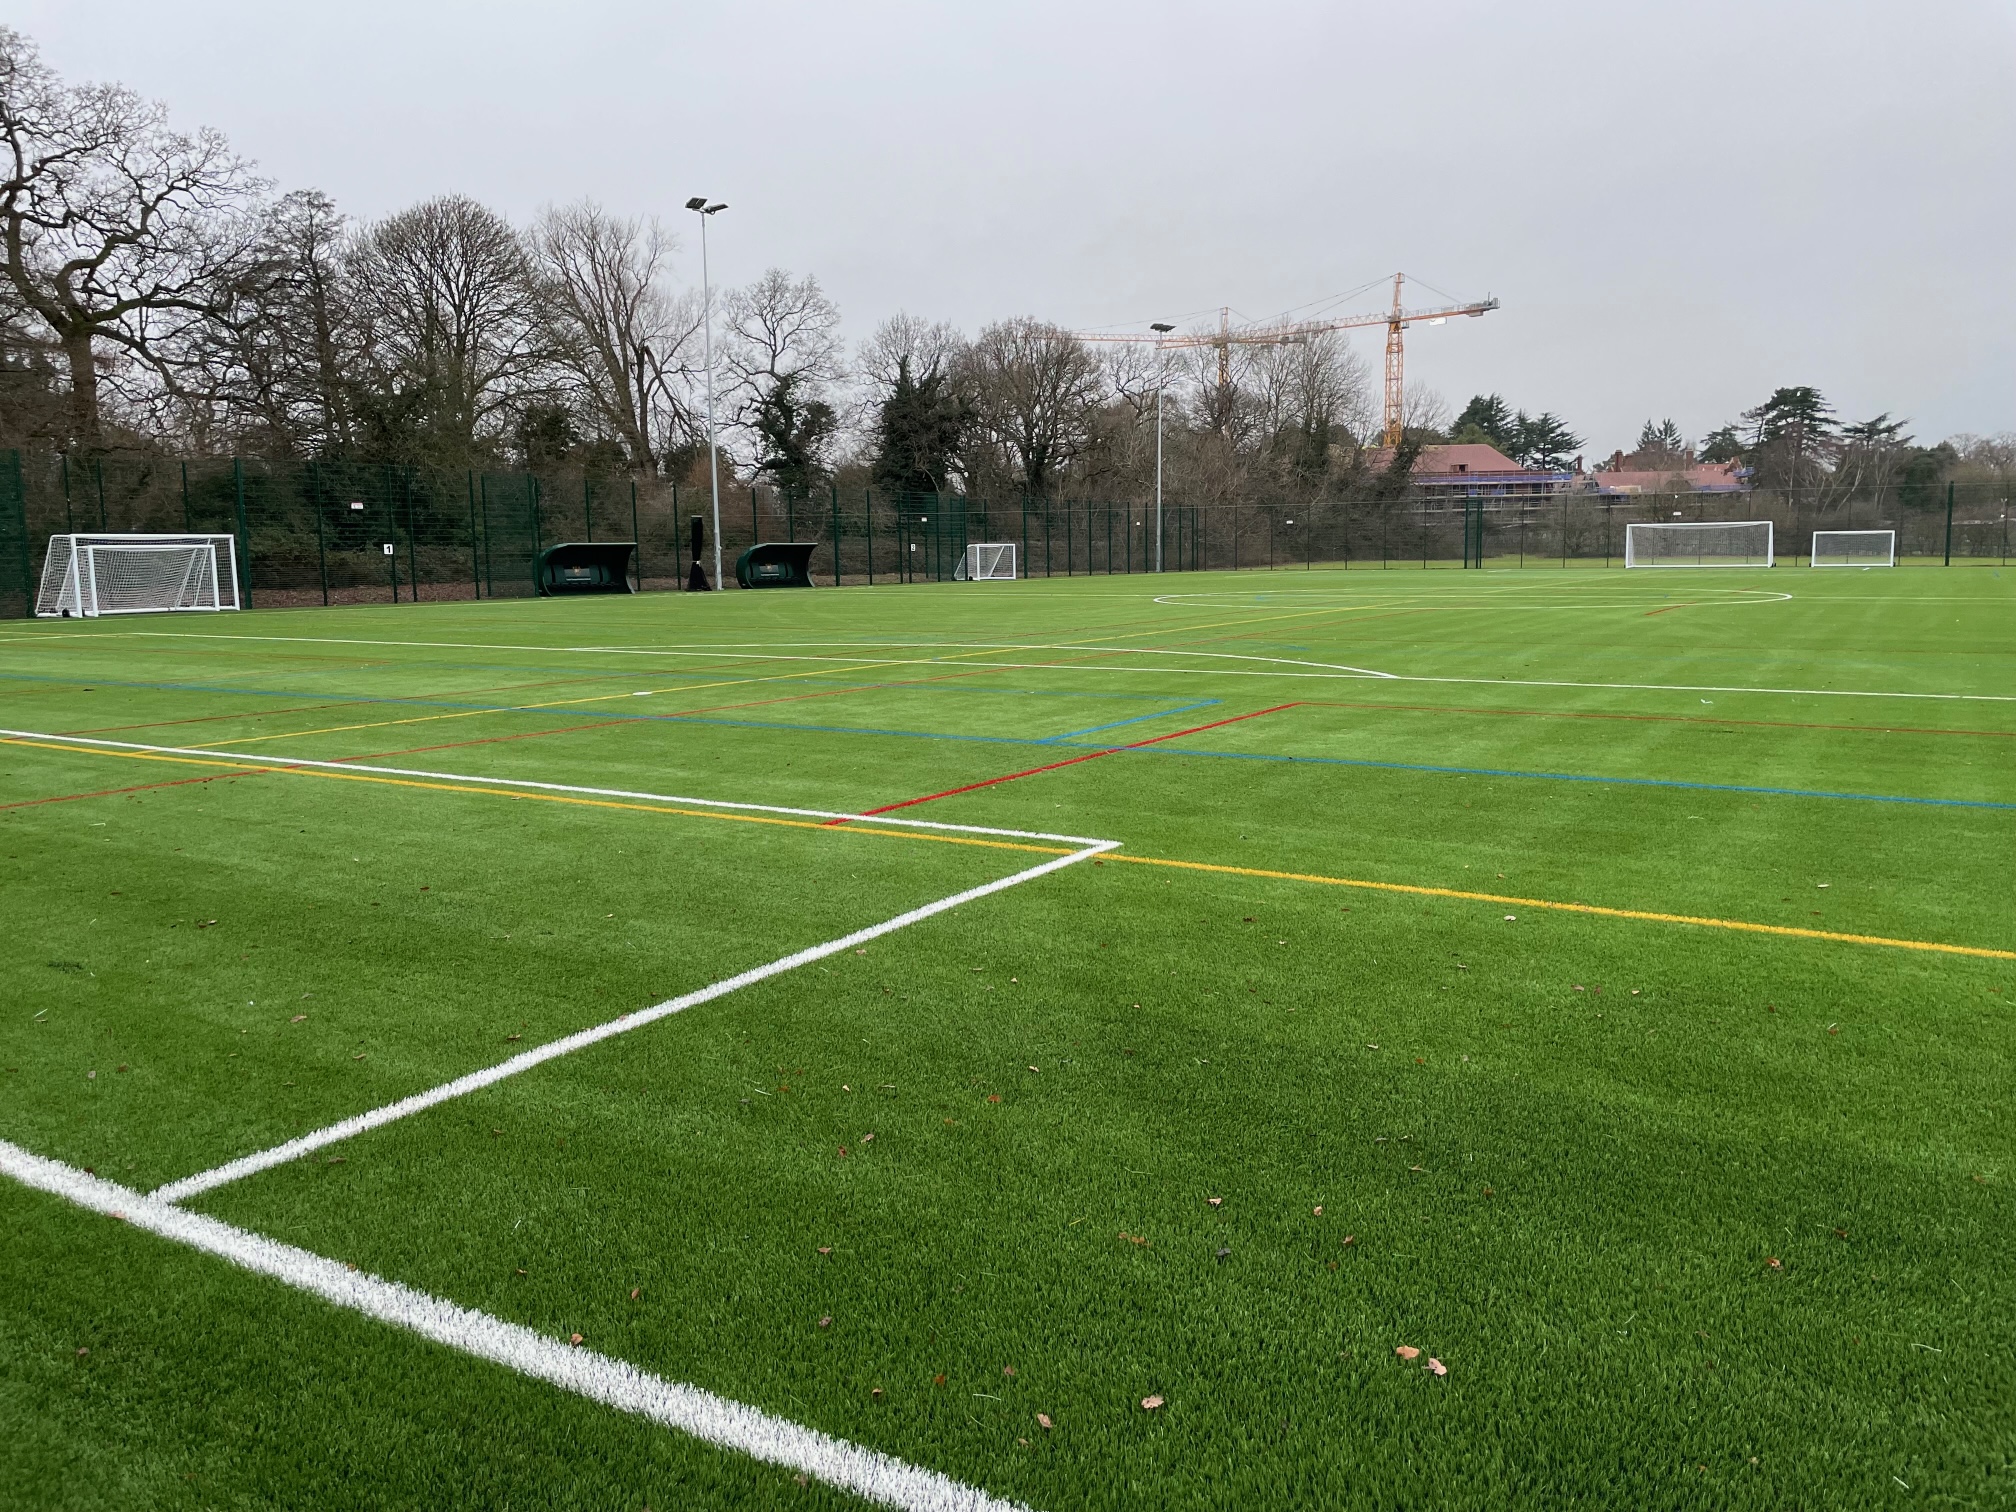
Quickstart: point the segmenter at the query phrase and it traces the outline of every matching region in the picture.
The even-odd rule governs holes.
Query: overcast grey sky
[[[1504,309],[1483,319],[1410,332],[1409,371],[1459,405],[1474,390],[1562,413],[1599,455],[1632,441],[1643,418],[1670,415],[1694,438],[1782,384],[1817,384],[1849,418],[1902,413],[1921,438],[2016,429],[2016,0],[1707,0],[1654,6],[1611,0],[1182,3],[828,4],[357,0],[311,6],[264,0],[15,0],[12,18],[68,77],[118,79],[169,103],[180,123],[217,125],[284,188],[318,186],[367,219],[440,191],[463,190],[522,220],[543,203],[592,196],[614,210],[659,215],[687,236],[679,274],[699,281],[686,198],[701,191],[728,201],[711,240],[717,282],[742,282],[771,264],[816,273],[844,310],[851,340],[899,308],[964,326],[1029,313],[1081,328],[1191,318],[1222,304],[1261,319],[1403,269],[1462,299],[1497,294]],[[1377,332],[1354,339],[1376,361]]]

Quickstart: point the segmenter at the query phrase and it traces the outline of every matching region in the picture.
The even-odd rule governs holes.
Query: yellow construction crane
[[[1143,334],[1099,332],[1078,332],[1079,340],[1154,344],[1159,349],[1213,347],[1218,353],[1218,380],[1221,388],[1230,386],[1230,351],[1233,346],[1294,344],[1326,332],[1384,325],[1387,329],[1384,362],[1383,445],[1397,448],[1402,437],[1404,414],[1404,360],[1403,329],[1415,323],[1439,324],[1454,316],[1478,317],[1500,306],[1496,298],[1411,311],[1403,306],[1404,274],[1395,272],[1391,310],[1342,318],[1264,323],[1233,327],[1228,308],[1221,308],[1218,330],[1177,334],[1164,330]]]

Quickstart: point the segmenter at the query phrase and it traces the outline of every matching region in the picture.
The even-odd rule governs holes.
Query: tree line
[[[612,213],[589,201],[545,208],[523,226],[464,195],[442,195],[376,220],[357,220],[318,190],[278,191],[215,130],[179,130],[163,107],[120,85],[66,83],[20,32],[0,27],[0,442],[91,454],[121,449],[369,461],[444,468],[556,467],[696,481],[704,472],[706,421],[702,292],[675,278],[679,239],[655,220]],[[1396,456],[1376,450],[1375,386],[1366,362],[1335,333],[1288,345],[1164,349],[1142,343],[1086,341],[1034,315],[995,321],[973,334],[903,313],[848,350],[838,309],[815,277],[773,268],[749,284],[714,292],[716,411],[730,471],[802,498],[834,478],[914,494],[1146,497],[1160,465],[1170,492],[1190,503],[1292,503],[1345,491],[1399,494],[1418,449],[1442,441],[1487,441],[1527,467],[1566,469],[1583,443],[1555,413],[1512,410],[1498,394],[1476,396],[1455,418],[1432,392],[1409,393],[1406,439]],[[1697,448],[1702,460],[1740,455],[1782,486],[1860,487],[1962,464],[1965,447],[1916,448],[1891,417],[1843,426],[1814,389],[1784,389]],[[1694,456],[1675,428],[1648,426],[1640,443]]]

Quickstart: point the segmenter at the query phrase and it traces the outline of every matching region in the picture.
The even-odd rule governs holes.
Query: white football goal
[[[1012,580],[1016,577],[1016,547],[1010,543],[970,543],[954,573],[955,581]]]
[[[232,535],[226,534],[71,534],[51,536],[34,613],[41,617],[90,617],[123,613],[237,610],[240,606]]]
[[[1625,567],[1770,567],[1774,565],[1773,524],[1770,520],[1726,522],[1662,522],[1626,524]]]
[[[1888,529],[1815,531],[1811,539],[1810,562],[1811,567],[1891,567],[1895,565],[1896,531]]]

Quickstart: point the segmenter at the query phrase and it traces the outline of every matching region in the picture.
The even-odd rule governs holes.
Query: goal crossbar
[[[233,537],[229,534],[66,533],[50,536],[35,608],[37,617],[90,617],[126,613],[235,610],[240,608]]]
[[[1769,520],[1712,522],[1631,522],[1625,528],[1625,566],[1629,568],[1674,567],[1771,567],[1775,563],[1773,525]]]

